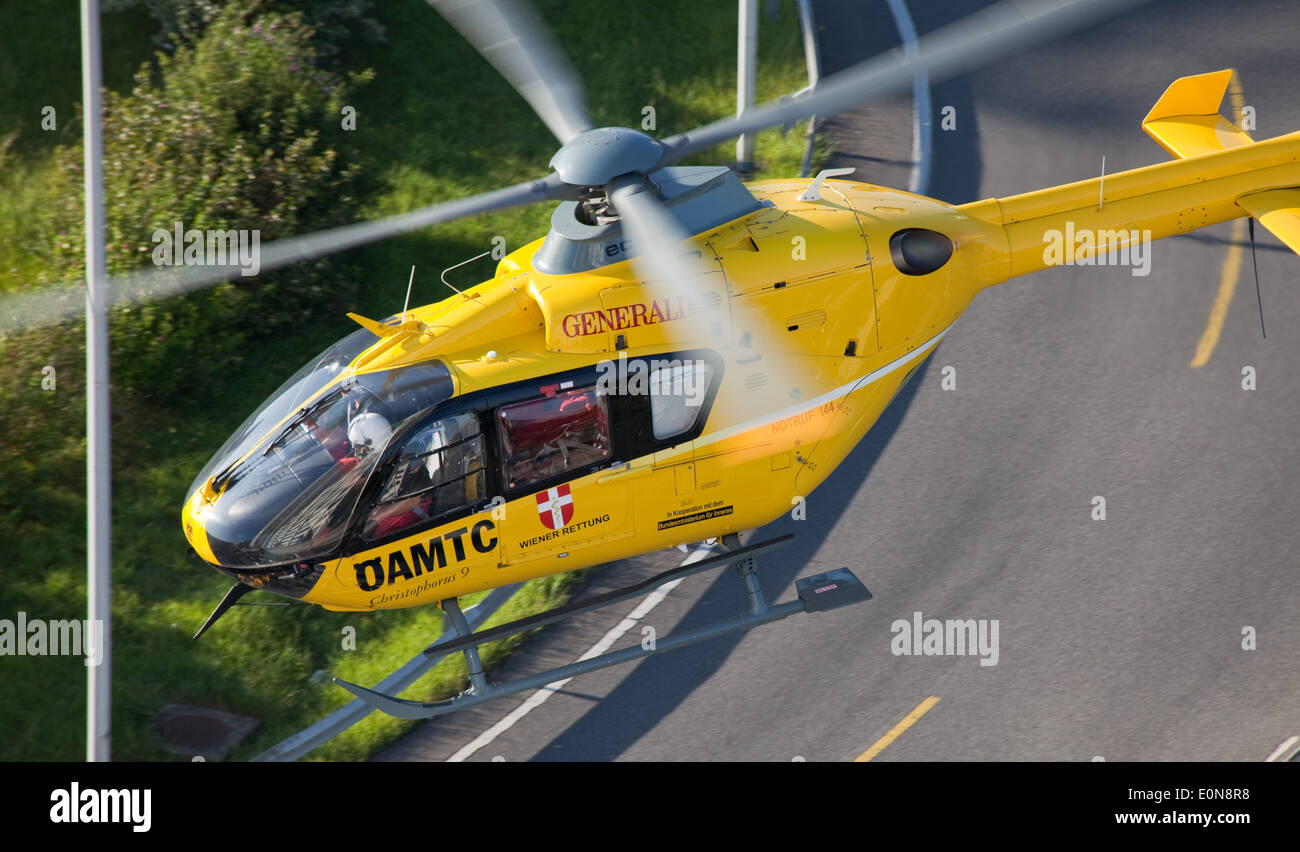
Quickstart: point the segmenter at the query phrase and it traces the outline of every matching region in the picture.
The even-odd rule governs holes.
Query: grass
[[[300,363],[351,329],[341,316],[330,323],[305,323],[291,335],[256,336],[230,380],[160,401],[114,394],[113,450],[113,752],[115,759],[176,760],[152,735],[152,718],[167,703],[193,703],[259,718],[263,727],[231,757],[245,760],[345,703],[351,696],[312,675],[322,670],[371,685],[419,652],[440,630],[440,615],[429,608],[337,615],[314,607],[238,607],[196,644],[189,638],[228,585],[220,575],[187,557],[178,512],[191,477],[251,409]],[[376,80],[356,94],[357,139],[372,191],[363,203],[365,218],[389,214],[546,174],[557,143],[523,101],[424,2],[376,3],[375,15],[387,29],[387,44],[348,43],[341,58],[346,68],[374,68]],[[734,112],[735,8],[733,3],[609,3],[599,0],[540,3],[541,13],[586,82],[594,124],[640,127],[645,106],[655,107],[658,137],[689,129]],[[23,393],[37,394],[34,420],[5,442],[0,483],[0,533],[9,549],[0,576],[0,618],[78,618],[85,610],[83,354],[70,343],[47,357],[59,369],[57,391],[41,391],[39,374],[19,378]],[[26,222],[43,209],[42,179],[50,167],[52,146],[78,132],[72,104],[80,99],[76,14],[59,0],[0,6],[5,45],[0,54],[0,256],[0,290],[41,281],[43,270],[23,251]],[[442,269],[491,247],[492,236],[503,235],[512,250],[546,232],[551,205],[533,206],[460,221],[347,253],[364,277],[359,313],[381,317],[400,309],[410,265],[418,267],[413,302],[429,302],[446,295],[436,277]],[[1,760],[79,760],[84,753],[85,668],[77,657],[0,657]],[[806,83],[798,27],[789,3],[778,21],[762,20],[759,101],[793,91]],[[120,90],[151,53],[149,21],[134,13],[105,16],[105,83]],[[312,754],[310,759],[361,759],[412,724],[375,714]],[[805,143],[802,129],[765,131],[758,140],[759,177],[797,175]],[[562,573],[530,583],[493,621],[548,609],[569,597],[580,578]],[[448,659],[404,694],[427,701],[464,687],[463,660]],[[61,129],[40,133],[40,106],[56,101]],[[734,160],[734,143],[693,159],[700,163]],[[517,638],[484,650],[489,666],[522,640]],[[460,284],[491,274],[485,264],[458,270]],[[355,627],[356,651],[343,649],[344,627]]]

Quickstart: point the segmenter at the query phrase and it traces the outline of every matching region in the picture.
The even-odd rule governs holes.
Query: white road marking
[[[517,708],[475,739],[450,756],[446,762],[462,762],[491,743],[517,723],[533,710],[542,705],[574,678],[570,677],[553,682],[537,690]],[[643,618],[659,605],[684,578],[680,578],[668,582],[651,593],[621,621],[580,657],[579,661],[590,659],[604,653]],[[692,564],[721,551],[715,545],[703,544],[691,553],[681,564]]]
[[[1266,760],[1266,762],[1277,762],[1293,748],[1298,743],[1300,743],[1300,736],[1292,736],[1286,740],[1273,751]]]
[[[909,192],[928,196],[930,180],[930,167],[932,144],[932,117],[928,71],[923,69],[917,72],[913,82],[913,167],[909,183]],[[918,35],[912,18],[904,0],[885,0],[897,27],[905,56],[914,56],[918,50]]]

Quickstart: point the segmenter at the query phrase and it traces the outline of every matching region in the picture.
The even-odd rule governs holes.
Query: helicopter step
[[[443,611],[457,638],[429,646],[425,654],[461,651],[466,659],[471,689],[453,698],[428,703],[399,698],[335,678],[334,682],[377,709],[403,720],[431,718],[582,674],[779,620],[800,612],[822,612],[872,599],[872,595],[848,568],[842,568],[796,580],[797,599],[773,606],[765,600],[757,575],[757,555],[785,545],[794,537],[789,535],[742,547],[734,534],[724,537],[725,553],[666,571],[636,584],[578,601],[555,609],[475,633],[471,632],[455,598],[442,602]],[[478,655],[479,645],[637,596],[673,580],[731,564],[745,585],[750,612],[706,626],[673,633],[645,647],[639,645],[603,654],[501,684],[488,683]]]

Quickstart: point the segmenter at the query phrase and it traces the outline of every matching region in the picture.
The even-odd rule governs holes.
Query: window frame
[[[438,454],[440,458],[440,468],[445,461],[446,453],[476,440],[485,445],[489,437],[482,428],[481,419],[473,412],[462,412],[458,414],[443,413],[439,416],[421,421],[405,438],[406,444],[427,427],[440,422],[468,416],[473,417],[479,427],[479,431],[473,435],[445,445],[410,456],[403,456],[404,443],[395,456],[380,488],[373,508],[402,501],[466,479],[479,471],[487,472],[485,447],[480,448],[480,467],[461,476],[434,484],[430,484],[421,489],[387,499],[382,499],[389,481],[396,472],[398,465],[405,459],[407,464],[418,459],[427,461],[429,457]]]
[[[692,441],[703,433],[725,373],[725,361],[716,351],[708,349],[689,349],[628,356],[648,360],[701,360],[710,364],[712,376],[701,405],[701,412],[692,428],[686,432],[664,439],[654,439],[650,395],[605,394],[610,428],[611,452],[607,460],[578,468],[519,487],[509,489],[500,452],[500,434],[488,441],[496,453],[495,470],[497,492],[508,501],[545,490],[600,470],[622,467],[629,460],[642,457]],[[572,388],[563,388],[564,392],[597,386],[602,373],[596,363],[572,370],[544,375],[485,392],[484,396],[493,429],[499,429],[498,417],[501,408],[543,397],[542,387],[572,382]],[[604,360],[617,361],[618,354]]]
[[[649,402],[651,437],[656,443],[671,446],[685,442],[687,434],[697,436],[702,430],[703,423],[707,418],[709,412],[703,399],[697,409],[691,427],[663,437],[655,435],[655,425],[654,394],[649,394]],[[704,363],[709,369],[708,386],[706,390],[706,398],[709,402],[711,407],[711,395],[716,389],[717,384],[714,380],[713,375],[715,368],[711,361],[704,359],[689,359]],[[652,369],[647,380],[655,373]],[[659,369],[673,369],[670,367],[662,367]],[[678,367],[684,369],[684,363]]]
[[[603,469],[619,468],[632,459],[639,458],[695,440],[703,432],[725,374],[725,360],[713,349],[691,349],[630,356],[647,360],[704,360],[712,366],[712,375],[695,425],[685,433],[665,439],[654,439],[650,395],[605,394],[612,451],[608,458],[515,488],[507,488],[498,419],[501,408],[546,397],[541,388],[573,382],[565,391],[596,387],[602,374],[595,363],[565,371],[549,373],[461,396],[455,396],[422,412],[394,434],[356,503],[349,529],[340,546],[341,557],[365,551],[480,513],[498,497],[508,501],[534,494]],[[419,522],[382,538],[366,539],[361,535],[366,518],[379,503],[378,498],[407,440],[421,428],[437,420],[465,413],[476,414],[483,440],[486,493],[481,502]]]
[[[418,414],[392,436],[357,503],[341,553],[345,557],[410,537],[430,528],[447,524],[482,512],[498,494],[494,470],[498,467],[490,422],[485,426],[484,410],[480,402],[472,395],[468,397],[453,397]],[[382,491],[402,457],[401,451],[409,440],[422,429],[438,421],[470,413],[476,418],[483,443],[482,469],[484,474],[485,494],[478,502],[462,506],[417,522],[384,536],[367,538],[364,533],[367,519],[376,508],[406,499],[416,494],[381,503]]]
[[[594,471],[609,467],[617,458],[616,445],[610,397],[600,393],[595,381],[585,384],[574,383],[572,387],[557,389],[550,394],[541,392],[541,387],[553,384],[544,382],[538,389],[537,393],[514,402],[501,405],[492,409],[492,420],[497,432],[495,439],[499,457],[497,472],[502,488],[502,493],[508,498],[538,492]],[[552,398],[561,394],[569,394],[596,389],[596,398],[603,403],[606,432],[609,448],[605,457],[547,477],[541,477],[513,487],[508,481],[506,465],[505,431],[501,419],[502,413],[507,409]]]

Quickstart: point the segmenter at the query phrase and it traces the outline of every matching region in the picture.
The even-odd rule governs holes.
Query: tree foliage
[[[257,3],[230,3],[213,18],[197,41],[140,68],[130,95],[107,92],[103,115],[108,270],[115,275],[158,261],[159,232],[173,233],[179,222],[182,229],[258,231],[260,243],[351,221],[357,208],[358,166],[348,163],[348,134],[340,125],[348,88],[367,81],[368,74],[342,78],[319,65],[311,29],[298,14],[256,13]],[[248,329],[263,333],[338,308],[354,290],[342,265],[319,262],[289,271],[241,278],[215,288],[153,304],[128,305],[114,310],[111,323],[115,386],[157,397],[236,367]],[[56,281],[83,277],[83,154],[80,142],[60,149],[50,205],[42,211],[36,247]]]

